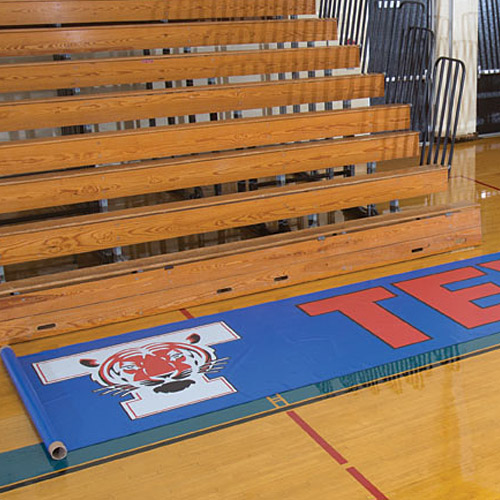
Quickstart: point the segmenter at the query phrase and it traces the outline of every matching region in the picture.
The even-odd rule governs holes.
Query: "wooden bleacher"
[[[8,279],[0,287],[0,344],[111,323],[478,244],[481,237],[479,207],[464,205],[413,208],[401,212],[307,228],[297,222],[292,231],[246,239],[240,234],[246,228],[397,199],[413,199],[448,189],[448,169],[432,165],[382,169],[377,173],[338,178],[344,166],[417,157],[419,133],[410,131],[410,108],[405,105],[362,106],[343,109],[318,104],[319,111],[271,114],[271,108],[372,98],[384,95],[384,75],[340,73],[342,69],[359,67],[359,47],[331,45],[337,33],[336,21],[305,18],[281,20],[276,17],[315,14],[315,1],[239,0],[226,1],[68,0],[62,2],[18,0],[0,2],[0,55],[5,61],[0,67],[0,130],[6,138],[0,145],[0,213],[5,223],[0,228],[0,262]],[[238,235],[230,241],[182,250],[183,245],[163,246],[168,252],[107,264],[84,258],[117,247],[125,247],[213,233]],[[267,180],[288,175],[287,184],[242,192],[235,183],[252,179]],[[182,53],[185,48],[240,45],[239,49]],[[150,124],[99,131],[102,124],[142,121]],[[225,119],[188,123],[183,117],[216,113]],[[265,110],[261,115],[235,119],[228,116],[245,110]],[[100,199],[116,202],[109,211],[95,210]],[[260,75],[259,81],[227,82],[227,78]],[[172,81],[190,82],[179,87],[152,84]],[[307,77],[288,79],[282,74],[308,72]],[[274,45],[293,42],[299,47],[277,49]],[[76,59],[52,60],[47,56],[63,54]],[[204,198],[193,199],[191,189],[201,189]],[[61,89],[88,89],[73,96]],[[165,192],[168,201],[147,198]],[[89,134],[78,127],[97,123]],[[177,117],[177,124],[164,124],[160,121]],[[211,85],[192,83],[212,78]],[[303,47],[305,42],[319,42],[317,46]],[[72,135],[60,132],[73,126]]]

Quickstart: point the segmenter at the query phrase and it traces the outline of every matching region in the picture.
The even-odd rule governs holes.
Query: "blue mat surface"
[[[213,315],[66,347],[19,358],[20,365],[37,395],[52,426],[70,450],[113,439],[243,404],[265,397],[352,374],[500,332],[500,253],[478,258]]]

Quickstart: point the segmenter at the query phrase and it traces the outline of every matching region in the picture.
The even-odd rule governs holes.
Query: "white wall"
[[[463,60],[466,66],[466,82],[457,136],[462,138],[476,133],[477,96],[478,38],[478,0],[436,0],[436,18],[437,55],[450,56]]]

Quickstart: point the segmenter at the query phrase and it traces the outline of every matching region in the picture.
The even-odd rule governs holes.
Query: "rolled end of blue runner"
[[[48,451],[50,456],[55,460],[61,460],[67,457],[67,449],[65,445],[62,441],[53,441],[48,447]]]
[[[63,460],[67,455],[67,449],[64,443],[57,434],[51,423],[42,403],[13,351],[10,347],[4,347],[0,349],[0,356],[21,399],[51,458],[55,460]]]

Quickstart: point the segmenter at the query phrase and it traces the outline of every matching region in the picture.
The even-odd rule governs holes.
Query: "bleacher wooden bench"
[[[418,133],[410,131],[410,108],[404,104],[341,108],[317,104],[384,96],[384,75],[336,71],[359,66],[359,47],[333,45],[337,31],[336,21],[299,17],[316,14],[314,0],[245,0],[217,1],[97,0],[33,1],[0,1],[0,55],[5,61],[0,67],[0,130],[6,138],[0,145],[0,262],[7,280],[0,285],[0,344],[63,333],[154,314],[478,244],[481,237],[479,208],[473,205],[422,207],[356,220],[256,237],[112,263],[80,266],[80,257],[107,250],[224,231],[238,233],[239,229],[397,199],[413,199],[448,189],[448,169],[432,165],[384,169],[379,172],[340,178],[334,173],[344,166],[417,157],[419,149]],[[233,184],[252,179],[270,179],[286,175],[295,181],[241,193]],[[129,196],[145,199],[158,193],[172,193],[168,202],[127,204]],[[225,188],[196,200],[184,195],[188,189],[216,186]],[[319,111],[270,113],[270,109],[314,104]],[[149,126],[99,131],[103,124],[137,123],[149,119]],[[82,203],[94,208],[102,199],[117,203],[114,209],[77,212]],[[61,134],[62,127],[76,127],[97,124],[90,133]],[[223,119],[182,124],[184,117],[205,114]],[[224,46],[224,50],[183,53],[186,48]],[[266,110],[261,116],[230,118],[245,110]],[[227,81],[233,77],[264,75],[245,82]],[[154,83],[188,81],[190,86],[154,85]],[[61,89],[91,89],[65,96]],[[64,54],[75,59],[50,60],[50,56]],[[296,173],[331,173],[305,176],[303,182]],[[293,48],[274,47],[296,41]],[[177,117],[177,125],[160,122]],[[51,129],[50,134],[32,132]],[[139,55],[127,51],[149,51]]]

